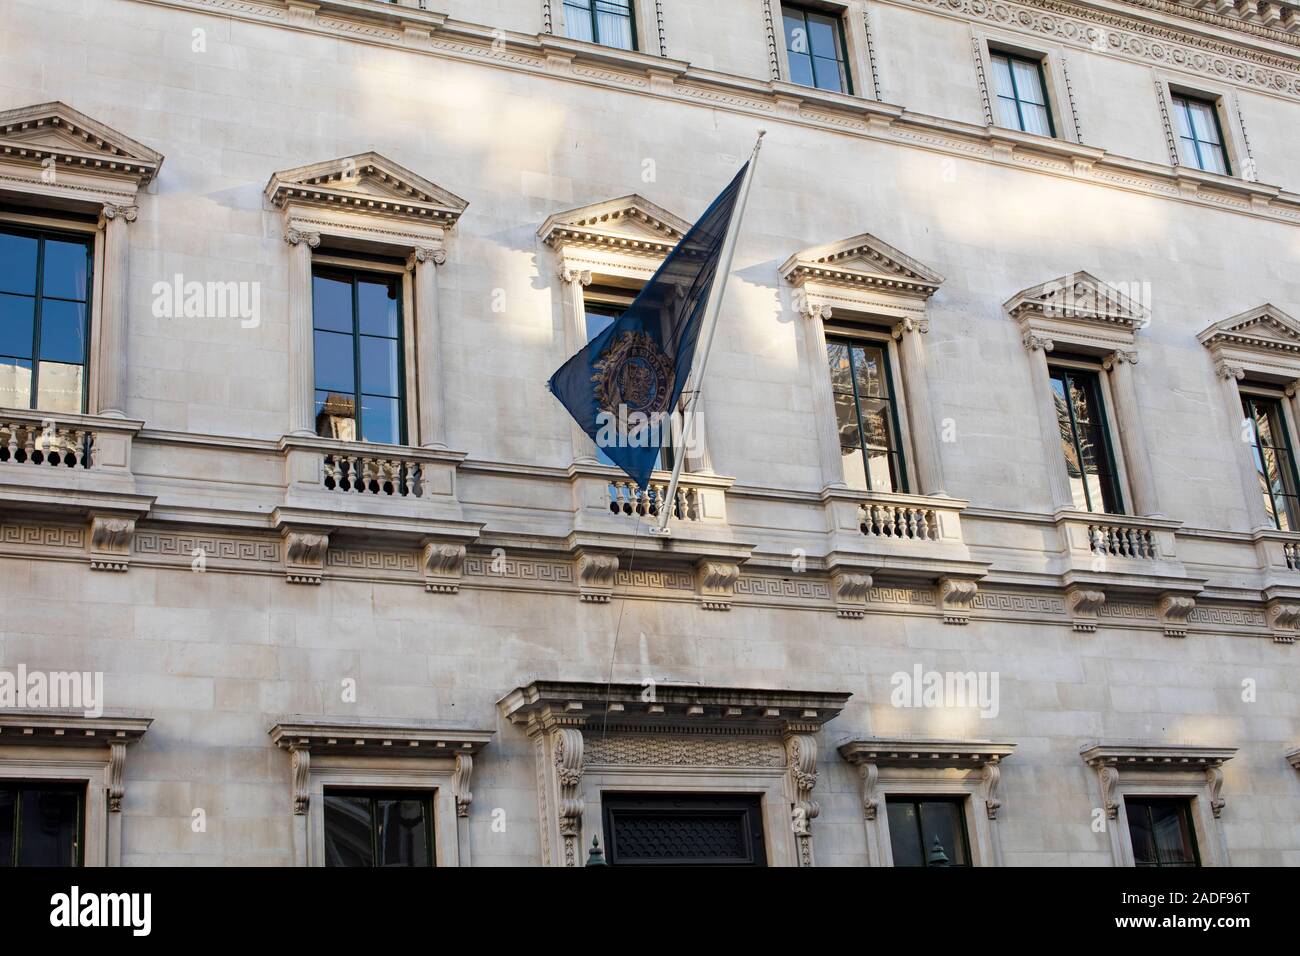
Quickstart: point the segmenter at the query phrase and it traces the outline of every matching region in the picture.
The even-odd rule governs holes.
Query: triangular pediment
[[[282,207],[291,203],[347,209],[362,213],[411,218],[452,226],[469,204],[456,195],[388,158],[372,151],[277,172],[272,176],[264,192],[273,206]]]
[[[663,253],[672,248],[691,228],[692,224],[638,195],[633,194],[553,214],[540,227],[538,234],[546,244],[556,247],[564,244],[587,245],[620,245],[625,239],[628,252]]]
[[[1270,304],[1266,304],[1213,324],[1197,336],[1199,342],[1211,348],[1227,345],[1242,349],[1270,352],[1300,352],[1300,322],[1285,312]]]
[[[865,233],[834,243],[810,248],[794,254],[781,267],[781,275],[796,286],[810,280],[832,285],[850,287],[873,287],[881,291],[928,297],[934,293],[943,281],[943,276],[875,236]]]
[[[1004,303],[1005,310],[1017,319],[1039,317],[1090,322],[1133,329],[1147,322],[1147,310],[1136,300],[1114,285],[1102,281],[1086,271],[1079,271],[1023,290]]]
[[[0,112],[0,157],[40,164],[51,158],[62,168],[69,167],[79,172],[126,176],[142,185],[152,179],[163,161],[163,155],[62,102],[55,101]]]

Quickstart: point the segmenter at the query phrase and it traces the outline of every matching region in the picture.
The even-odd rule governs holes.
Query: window
[[[887,344],[849,338],[827,337],[827,348],[845,484],[854,489],[889,492],[907,491],[899,438],[899,430]]]
[[[1200,858],[1189,811],[1189,800],[1173,798],[1135,798],[1127,797],[1125,803],[1135,867],[1200,867]]]
[[[584,294],[584,305],[587,339],[588,343],[604,331],[619,318],[634,299],[624,289],[603,289],[592,287]],[[673,450],[671,444],[673,436],[671,422],[666,422],[661,433],[663,443],[655,468],[659,470],[671,470],[674,466]],[[614,466],[614,462],[598,445],[596,451],[597,459],[601,464]]]
[[[83,861],[84,801],[84,786],[62,784],[7,782],[0,781],[0,867],[33,866],[81,866]]]
[[[820,12],[792,4],[782,4],[787,57],[791,82],[805,86],[845,93],[852,93],[851,78],[847,67],[846,46],[842,19],[834,15]]]
[[[1229,175],[1230,169],[1216,103],[1176,93],[1172,96],[1175,126],[1179,139],[1179,152],[1184,164],[1206,171]]]
[[[1297,497],[1298,486],[1292,450],[1280,399],[1276,397],[1243,392],[1242,405],[1246,420],[1251,424],[1251,443],[1254,462],[1266,508],[1276,528],[1285,531],[1300,530],[1300,501]]]
[[[756,795],[607,794],[602,794],[605,841],[610,865],[649,865],[766,867],[760,797]]]
[[[1101,393],[1099,375],[1095,372],[1071,367],[1051,366],[1049,370],[1061,442],[1074,503],[1077,509],[1091,512],[1122,513],[1122,503]]]
[[[636,50],[636,41],[634,15],[632,6],[633,0],[564,0],[564,15],[567,34],[572,39],[594,42],[603,45],[626,50]]]
[[[81,412],[85,409],[87,351],[93,240],[69,234],[5,227],[0,230],[0,406],[56,412]]]
[[[898,867],[971,866],[971,860],[964,816],[964,799],[896,797],[891,795],[886,798],[891,850],[894,865]]]
[[[325,864],[334,867],[426,867],[434,865],[432,795],[427,793],[404,791],[389,792],[326,790],[324,796]]]
[[[1055,136],[1055,131],[1046,93],[1047,89],[1042,60],[991,50],[996,104],[995,114],[998,124],[1004,127],[1046,136]]]
[[[315,368],[315,419],[317,435],[342,440],[405,444],[404,382],[400,278],[394,275],[318,267],[313,270],[313,329]]]

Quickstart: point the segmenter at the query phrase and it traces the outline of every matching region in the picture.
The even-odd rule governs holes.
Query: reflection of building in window
[[[323,399],[317,398],[316,433],[321,436],[348,441],[356,441],[355,416],[355,399],[350,395],[343,395],[336,393],[327,393]]]
[[[87,346],[89,327],[89,292],[93,257],[91,240],[68,234],[7,227],[0,231],[0,406],[78,413],[85,409]]]
[[[403,791],[373,792],[327,790],[324,797],[325,857],[327,866],[344,867],[421,867],[434,865],[432,797],[427,793]]]
[[[1253,458],[1265,506],[1274,525],[1278,530],[1293,531],[1300,527],[1296,521],[1300,516],[1300,501],[1297,497],[1298,486],[1292,449],[1280,398],[1270,395],[1242,392],[1242,405],[1246,420],[1250,425],[1250,441]]]
[[[845,484],[854,489],[893,492],[906,491],[898,434],[897,413],[893,397],[887,347],[866,341],[828,337],[827,349]]]
[[[1075,508],[1091,512],[1122,513],[1123,508],[1098,379],[1096,372],[1067,367],[1051,366],[1050,371],[1053,396],[1060,433],[1060,442],[1065,461]]]

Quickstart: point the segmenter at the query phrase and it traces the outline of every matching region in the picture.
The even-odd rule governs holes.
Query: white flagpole
[[[736,206],[721,249],[719,267],[714,279],[706,309],[703,349],[696,354],[689,379],[696,389],[687,411],[687,416],[682,430],[683,442],[693,434],[692,428],[706,368],[728,279],[737,240],[765,131],[760,129],[744,179],[741,184]],[[660,503],[660,520],[658,526],[650,529],[655,534],[668,534],[667,525],[673,507],[685,459],[685,447],[674,450],[674,467],[665,500]]]

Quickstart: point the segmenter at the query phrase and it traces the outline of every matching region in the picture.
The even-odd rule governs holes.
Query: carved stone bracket
[[[1205,775],[1210,794],[1210,804],[1213,816],[1219,818],[1226,804],[1221,795],[1224,779],[1224,775],[1221,766],[1215,765],[1206,768]]]
[[[1276,643],[1287,644],[1295,643],[1298,623],[1300,625],[1300,605],[1290,603],[1280,600],[1269,601],[1266,607],[1266,613],[1273,639]]]
[[[1119,771],[1115,766],[1098,762],[1095,767],[1098,777],[1103,807],[1105,811],[1107,818],[1113,820],[1117,818],[1118,806],[1118,794],[1117,787],[1119,779]]]
[[[1106,601],[1106,594],[1099,589],[1072,587],[1066,592],[1066,601],[1072,622],[1073,631],[1089,633],[1096,631],[1099,610]]]
[[[290,746],[291,760],[292,798],[293,814],[298,815],[307,814],[309,803],[310,753],[308,746],[296,745]]]
[[[798,858],[800,867],[810,867],[814,864],[810,825],[820,812],[819,804],[811,798],[817,781],[817,743],[813,734],[797,733],[788,735],[785,740],[790,776],[794,797],[791,809],[792,829],[798,845]]]
[[[864,816],[867,821],[876,821],[879,805],[879,796],[877,788],[879,781],[879,768],[875,762],[861,762],[859,766],[859,772],[862,779],[862,801]]]
[[[152,722],[152,718],[105,715],[93,717],[50,710],[21,710],[0,708],[0,740],[85,752],[107,748],[107,796],[109,813],[121,813],[125,790],[125,764],[127,747],[142,738]]]
[[[329,544],[329,534],[301,532],[289,530],[284,532],[286,578],[289,583],[317,585],[321,583],[325,559]]]
[[[551,736],[554,769],[557,791],[556,811],[558,819],[558,828],[562,846],[563,866],[575,868],[578,864],[583,813],[585,806],[579,792],[583,769],[583,756],[584,740],[580,729],[564,727],[553,730]]]
[[[108,792],[109,812],[121,812],[122,802],[124,795],[124,769],[127,744],[126,740],[112,740],[109,744],[110,755],[108,768],[109,774]]]
[[[456,755],[456,767],[452,783],[452,788],[456,803],[458,817],[465,818],[469,817],[469,809],[473,799],[473,795],[470,787],[473,770],[473,756],[464,752]]]
[[[737,563],[714,560],[702,560],[696,566],[696,584],[701,606],[706,610],[730,611],[735,585],[739,577],[739,567]]]
[[[1209,802],[1214,818],[1219,817],[1225,805],[1222,795],[1223,777],[1221,766],[1236,754],[1236,748],[1218,748],[1179,744],[1164,744],[1140,741],[1092,741],[1080,747],[1080,756],[1097,774],[1103,807],[1109,820],[1118,818],[1121,772],[1202,774],[1208,789]]]
[[[1182,638],[1187,635],[1187,623],[1190,615],[1195,608],[1195,600],[1190,597],[1178,595],[1163,595],[1159,601],[1158,608],[1160,619],[1165,635],[1169,637]]]
[[[970,608],[978,592],[977,582],[969,579],[941,578],[939,582],[939,592],[945,624],[964,625],[969,623]]]
[[[1000,798],[1001,762],[1014,753],[1016,744],[984,741],[960,741],[866,738],[847,742],[839,747],[840,756],[858,766],[862,782],[862,802],[865,820],[876,821],[881,803],[880,788],[880,768],[904,769],[910,772],[920,769],[939,771],[956,770],[979,772],[979,792],[989,820],[995,820],[1002,805]]]
[[[870,574],[844,571],[837,571],[832,574],[831,580],[837,614],[841,618],[858,619],[865,615],[867,599],[874,580]]]
[[[89,543],[90,567],[94,570],[115,571],[124,572],[128,570],[133,537],[135,532],[135,520],[131,518],[95,515],[91,517]]]
[[[462,544],[451,543],[429,540],[422,543],[421,566],[427,592],[453,594],[458,593],[463,567],[466,556],[466,547]]]
[[[981,795],[984,800],[987,815],[990,820],[997,820],[997,813],[1001,805],[998,795],[1000,786],[1001,776],[1000,758],[993,756],[983,767],[981,779]]]
[[[616,580],[619,561],[616,555],[587,552],[582,552],[575,558],[575,566],[580,593],[580,598],[583,602],[600,603],[608,603],[611,598]]]

